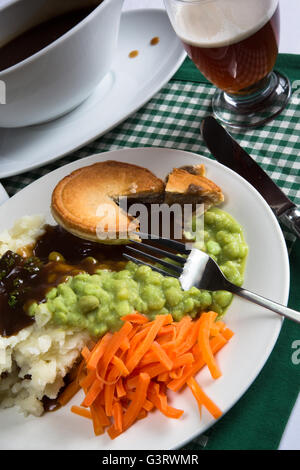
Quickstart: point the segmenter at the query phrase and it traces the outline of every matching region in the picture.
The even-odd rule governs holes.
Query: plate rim
[[[9,198],[9,196],[3,185],[2,185],[0,181],[0,205],[4,204]]]
[[[104,130],[96,133],[93,136],[86,139],[79,144],[52,157],[41,163],[36,162],[20,170],[17,169],[1,173],[0,169],[0,178],[9,178],[30,171],[40,168],[57,161],[68,155],[81,149],[104,135],[114,129],[125,121],[144,106],[167,84],[183,63],[187,56],[187,54],[182,46],[182,51],[178,56],[171,69],[160,80],[158,85],[152,87],[150,91],[140,103],[131,110]],[[137,8],[135,9],[122,11],[121,20],[122,23],[122,18],[137,15],[143,15],[158,14],[167,17],[167,14],[165,10],[161,8]],[[39,123],[35,126],[29,126],[22,128],[15,128],[16,130],[21,129],[25,129],[33,127],[39,127]],[[0,130],[13,132],[14,128],[8,129],[4,128],[0,128]],[[113,69],[113,65],[111,69],[107,76]],[[47,125],[47,123],[42,123],[41,125]],[[50,123],[55,121],[55,120],[48,122]],[[1,156],[0,158],[0,164],[1,162]],[[175,31],[174,36],[176,37]]]
[[[170,147],[126,147],[92,154],[86,157],[74,161],[55,169],[47,174],[42,176],[25,187],[13,196],[0,207],[0,209],[24,191],[30,191],[31,187],[47,179],[51,175],[58,173],[63,169],[67,170],[76,165],[86,166],[104,158],[107,159],[113,154],[121,154],[128,151],[136,153],[140,151],[153,152],[162,151],[168,153],[176,152],[184,155],[185,154],[202,161],[206,164],[220,168],[241,182],[258,198],[271,218],[278,236],[282,250],[282,254],[284,257],[284,264],[283,268],[285,275],[285,284],[283,287],[281,303],[287,305],[288,301],[290,285],[290,275],[288,251],[284,237],[278,221],[270,207],[265,200],[255,188],[242,177],[232,170],[213,159],[201,155],[196,153]],[[178,449],[202,434],[224,417],[241,398],[251,386],[263,368],[270,356],[275,346],[283,324],[284,319],[278,316],[278,323],[268,343],[268,348],[261,357],[259,362],[256,366],[251,375],[251,379],[238,393],[234,401],[231,401],[229,405],[223,409],[222,417],[217,420],[208,423],[202,427],[200,431],[195,432],[185,439],[179,439],[169,450]]]

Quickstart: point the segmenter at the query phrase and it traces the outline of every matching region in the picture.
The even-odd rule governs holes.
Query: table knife
[[[236,172],[250,183],[259,192],[269,205],[278,219],[296,235],[300,238],[300,210],[283,192],[255,161],[232,137],[218,122],[213,116],[207,116],[201,123],[201,134],[208,148],[214,157],[221,163]]]

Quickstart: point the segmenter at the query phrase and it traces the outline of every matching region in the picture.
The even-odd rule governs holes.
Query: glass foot
[[[231,95],[221,90],[217,90],[212,99],[213,112],[216,117],[227,126],[238,129],[258,127],[270,121],[284,109],[291,95],[291,85],[289,79],[284,75],[277,71],[272,71],[264,82],[263,87],[254,93],[247,95]]]

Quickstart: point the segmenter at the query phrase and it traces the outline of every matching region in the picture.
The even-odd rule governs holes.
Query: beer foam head
[[[178,36],[185,42],[192,45],[200,47],[220,47],[236,43],[252,35],[267,23],[273,15],[278,5],[279,0],[182,0],[172,4],[172,11],[170,17],[174,28]]]

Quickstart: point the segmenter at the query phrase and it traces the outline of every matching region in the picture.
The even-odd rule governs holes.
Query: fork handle
[[[235,294],[245,299],[255,303],[272,311],[299,323],[300,323],[300,313],[294,310],[275,302],[242,288],[237,288],[235,285],[232,290]]]

